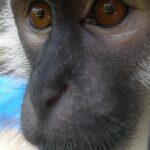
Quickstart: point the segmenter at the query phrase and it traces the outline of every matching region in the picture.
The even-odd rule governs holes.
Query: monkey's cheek
[[[45,143],[49,143],[50,139],[55,140],[56,137],[61,134],[61,135],[65,134],[69,135],[68,132],[71,132],[72,128],[74,130],[76,129],[73,127],[77,127],[81,124],[84,126],[83,124],[88,124],[87,121],[91,119],[87,117],[87,113],[80,105],[80,107],[74,104],[74,99],[73,97],[68,99],[68,95],[64,96],[57,104],[53,106],[47,111],[39,116],[37,112],[33,106],[28,91],[25,96],[23,105],[22,106],[22,130],[25,137],[30,143],[38,146],[41,143],[42,146],[45,141],[49,141]],[[61,137],[62,140],[65,137]]]
[[[36,116],[36,114],[33,108],[32,104],[30,100],[29,95],[30,94],[26,93],[22,107],[21,121],[21,125],[23,134],[27,141],[28,141],[32,144],[36,144],[34,142],[34,137],[36,133],[36,136],[39,136],[40,134],[38,130],[37,132],[38,126],[38,120]]]
[[[30,143],[38,146],[40,143],[44,143],[49,140],[49,135],[52,139],[56,137],[56,134],[58,134],[61,132],[65,132],[61,130],[63,129],[65,125],[67,126],[72,115],[71,106],[70,108],[72,102],[71,99],[68,103],[65,99],[65,97],[60,100],[58,104],[49,108],[49,110],[48,110],[43,111],[42,109],[40,113],[38,108],[38,110],[33,106],[32,101],[30,97],[30,94],[27,90],[27,94],[26,92],[24,100],[22,107],[22,115],[21,119],[22,127],[23,134],[27,141],[31,142]]]

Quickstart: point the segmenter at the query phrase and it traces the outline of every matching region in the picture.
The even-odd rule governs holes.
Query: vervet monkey
[[[22,59],[29,64],[22,66],[29,72],[29,84],[23,101],[21,122],[23,135],[28,142],[34,145],[40,150],[148,150],[149,124],[150,72],[150,0],[61,0],[8,0],[11,6],[20,40],[26,59]],[[1,2],[1,6],[6,4]],[[22,48],[16,50],[19,52]],[[12,69],[17,70],[17,68]]]

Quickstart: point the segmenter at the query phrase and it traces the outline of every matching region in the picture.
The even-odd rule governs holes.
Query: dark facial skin
[[[28,87],[26,92],[22,109],[22,128],[25,138],[31,143],[37,146],[41,150],[125,150],[124,146],[134,134],[138,122],[139,117],[143,111],[143,105],[144,103],[143,96],[146,90],[144,86],[134,77],[141,68],[140,64],[144,61],[149,54],[150,36],[150,19],[149,21],[150,14],[149,10],[132,9],[122,23],[114,27],[108,28],[92,25],[85,25],[80,23],[82,11],[80,8],[88,3],[81,0],[72,0],[52,1],[48,0],[53,10],[53,24],[51,30],[43,34],[42,31],[35,31],[29,29],[30,33],[26,29],[31,27],[26,22],[27,18],[23,13],[26,5],[31,3],[26,0],[12,0],[12,7],[15,17],[20,37],[29,61],[32,67]],[[44,42],[34,40],[34,36],[44,39]],[[32,35],[29,40],[27,33]]]

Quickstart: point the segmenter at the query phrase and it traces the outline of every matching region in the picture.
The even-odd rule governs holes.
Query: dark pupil
[[[112,15],[115,11],[115,9],[113,5],[114,4],[108,3],[106,4],[104,4],[103,11],[104,13],[108,15]]]
[[[33,11],[33,15],[34,13],[36,17],[40,19],[43,19],[45,14],[45,10],[44,12],[43,8],[33,8],[32,13]]]

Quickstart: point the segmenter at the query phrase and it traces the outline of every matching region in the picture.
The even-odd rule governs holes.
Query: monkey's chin
[[[37,146],[39,150],[115,150],[119,150],[118,145],[122,143],[124,141],[121,135],[119,135],[117,129],[110,129],[110,126],[104,127],[97,125],[99,126],[97,126],[93,124],[86,124],[88,125],[69,126],[69,125],[60,129],[52,129],[50,130],[38,128],[39,129],[34,129],[34,131],[30,131],[32,133],[28,133],[29,131],[24,131],[25,136],[30,143],[35,145]],[[121,150],[123,150],[123,145],[122,148]],[[106,125],[107,124],[103,125],[106,126]]]

